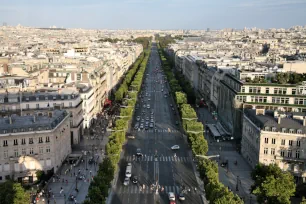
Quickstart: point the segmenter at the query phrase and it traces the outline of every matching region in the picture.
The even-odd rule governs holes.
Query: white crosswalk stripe
[[[181,157],[167,156],[163,156],[156,158],[153,156],[144,156],[142,157],[135,157],[135,161],[145,162],[149,162],[156,161],[156,160],[160,162],[188,162],[192,160],[188,157]],[[127,162],[133,162],[133,156],[127,156],[126,159]]]

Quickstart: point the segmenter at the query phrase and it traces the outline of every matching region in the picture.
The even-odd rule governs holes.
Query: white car
[[[125,177],[123,185],[124,184],[125,186],[129,185],[130,178],[129,177]]]
[[[175,201],[175,194],[173,192],[169,192],[168,195],[169,200],[171,201]]]
[[[172,150],[176,150],[180,149],[179,145],[175,145],[171,147]]]
[[[140,116],[137,116],[136,120],[139,121],[140,121]]]

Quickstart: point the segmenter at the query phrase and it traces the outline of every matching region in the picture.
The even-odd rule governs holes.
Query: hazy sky
[[[71,28],[121,29],[207,29],[256,27],[263,28],[282,27],[287,28],[296,25],[306,25],[306,0],[98,0],[0,0],[0,26],[4,21],[9,25],[15,25],[20,24],[25,26],[44,27],[53,26]]]

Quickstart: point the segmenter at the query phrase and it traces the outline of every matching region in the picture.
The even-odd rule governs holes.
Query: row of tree
[[[197,121],[197,115],[194,109],[190,104],[196,99],[188,100],[188,96],[184,91],[183,87],[188,83],[180,85],[179,80],[185,80],[180,78],[178,80],[172,71],[170,63],[166,56],[162,50],[160,44],[158,44],[159,52],[160,57],[162,62],[162,66],[167,77],[170,86],[171,92],[179,109],[182,121],[182,125],[184,130],[187,135],[189,144],[191,148],[193,155],[206,155],[208,150],[208,146],[207,142],[204,137],[203,133],[204,128],[202,123]],[[244,202],[237,196],[233,193],[219,181],[218,176],[218,166],[216,162],[205,159],[200,159],[199,157],[198,162],[199,162],[198,169],[203,180],[205,185],[206,194],[206,198],[212,203],[225,204],[229,203],[234,204],[240,204]]]
[[[106,146],[106,157],[100,165],[97,176],[95,177],[93,183],[92,181],[89,188],[88,199],[83,203],[88,204],[101,203],[105,203],[108,195],[108,191],[111,186],[111,182],[118,167],[120,156],[122,150],[122,146],[126,143],[126,136],[125,131],[128,129],[129,123],[133,115],[133,111],[137,100],[138,92],[140,91],[142,83],[145,70],[148,60],[150,54],[150,50],[146,50],[137,60],[129,71],[126,77],[118,90],[115,95],[116,97],[116,101],[125,106],[125,108],[120,108],[120,119],[115,120],[115,126],[113,129],[113,131],[109,137],[109,140]],[[121,93],[123,89],[125,92]],[[129,89],[132,90],[128,92]]]
[[[17,183],[13,181],[9,180],[5,182],[0,184],[0,203],[3,204],[21,204],[30,203],[30,195],[28,191],[27,193],[20,183]]]

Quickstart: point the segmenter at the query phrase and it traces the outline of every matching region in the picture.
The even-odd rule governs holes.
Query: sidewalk
[[[77,203],[81,203],[85,200],[88,193],[88,188],[92,179],[92,177],[96,175],[99,167],[99,163],[101,163],[103,159],[105,150],[105,146],[108,141],[108,133],[105,131],[108,121],[98,118],[95,124],[89,129],[95,130],[94,139],[91,138],[88,133],[84,133],[83,138],[80,143],[80,144],[73,146],[73,150],[72,153],[83,153],[84,150],[89,151],[87,156],[83,156],[82,161],[76,166],[66,163],[62,165],[57,173],[59,178],[60,179],[51,178],[45,190],[46,195],[50,191],[50,196],[49,199],[47,195],[41,197],[39,201],[35,202],[38,204],[49,204],[57,203],[55,204],[76,203],[68,198],[72,194],[76,199]],[[97,163],[88,164],[89,157],[93,157]],[[84,178],[81,178],[81,175],[84,175]],[[77,186],[78,191],[75,190]]]
[[[250,193],[250,189],[253,182],[251,178],[251,173],[252,169],[242,156],[236,150],[236,145],[234,141],[228,141],[216,142],[209,134],[205,134],[205,139],[207,140],[209,148],[207,155],[220,155],[219,159],[215,159],[220,165],[220,161],[225,159],[228,160],[228,168],[224,168],[219,165],[219,180],[226,186],[230,188],[233,192],[237,194],[247,203],[256,203],[256,197]],[[205,106],[204,108],[197,108],[197,113],[198,117],[204,125],[206,121],[209,124],[215,124],[217,121],[213,119],[212,115]],[[237,161],[237,165],[234,164],[235,161]]]

